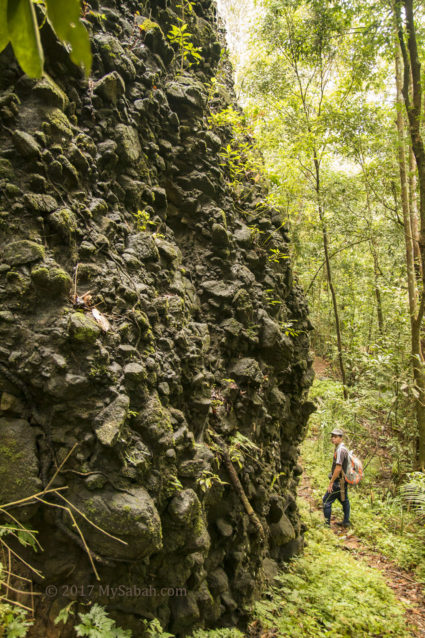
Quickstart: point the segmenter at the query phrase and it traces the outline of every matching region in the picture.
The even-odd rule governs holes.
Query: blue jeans
[[[323,497],[323,509],[326,522],[329,524],[331,515],[332,505],[336,500],[340,501],[342,505],[344,516],[343,523],[348,524],[350,521],[350,505],[348,497],[348,487],[345,481],[345,499],[343,502],[341,499],[340,488],[340,483],[338,479],[333,485],[333,489],[331,493],[327,492],[325,494]]]

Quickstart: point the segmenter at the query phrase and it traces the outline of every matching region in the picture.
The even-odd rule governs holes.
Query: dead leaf
[[[104,332],[110,331],[111,327],[111,326],[109,322],[105,316],[96,309],[98,308],[93,308],[91,312],[94,318]]]

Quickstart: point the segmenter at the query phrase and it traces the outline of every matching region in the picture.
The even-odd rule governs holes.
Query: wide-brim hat
[[[344,436],[344,432],[340,429],[338,428],[336,428],[332,430],[331,435],[340,436]]]

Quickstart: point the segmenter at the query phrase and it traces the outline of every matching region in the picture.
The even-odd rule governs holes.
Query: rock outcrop
[[[103,585],[123,588],[125,595],[112,596],[110,588],[100,588],[68,511],[39,503],[12,512],[38,530],[44,553],[18,549],[46,578],[34,588],[45,592],[46,583],[57,586],[57,598],[41,597],[38,619],[30,636],[67,636],[69,631],[51,621],[72,596],[86,603],[88,593],[123,625],[135,629],[135,636],[143,636],[143,620],[157,617],[168,630],[182,637],[194,627],[237,623],[277,563],[299,551],[303,542],[295,500],[298,449],[311,408],[305,396],[312,379],[306,303],[290,269],[287,231],[278,213],[265,203],[263,187],[248,173],[235,188],[219,151],[229,143],[230,130],[224,126],[211,130],[209,114],[232,104],[231,90],[211,91],[211,79],[222,62],[212,1],[196,0],[183,16],[175,2],[108,1],[85,8],[94,57],[92,78],[85,80],[56,40],[47,22],[41,30],[49,74],[39,82],[22,75],[9,49],[0,55],[0,219],[1,241],[0,290],[0,491],[2,503],[21,499],[45,488],[74,446],[53,485],[62,486],[90,550]],[[182,65],[183,51],[166,37],[180,18],[187,22],[192,44],[201,50],[200,64]],[[237,474],[237,485],[228,469],[229,458]],[[67,505],[52,495],[51,503]]]

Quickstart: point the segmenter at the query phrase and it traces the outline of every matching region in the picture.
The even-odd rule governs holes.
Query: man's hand
[[[332,493],[333,490],[333,486],[335,484],[331,481],[328,487],[327,491],[328,493]]]

